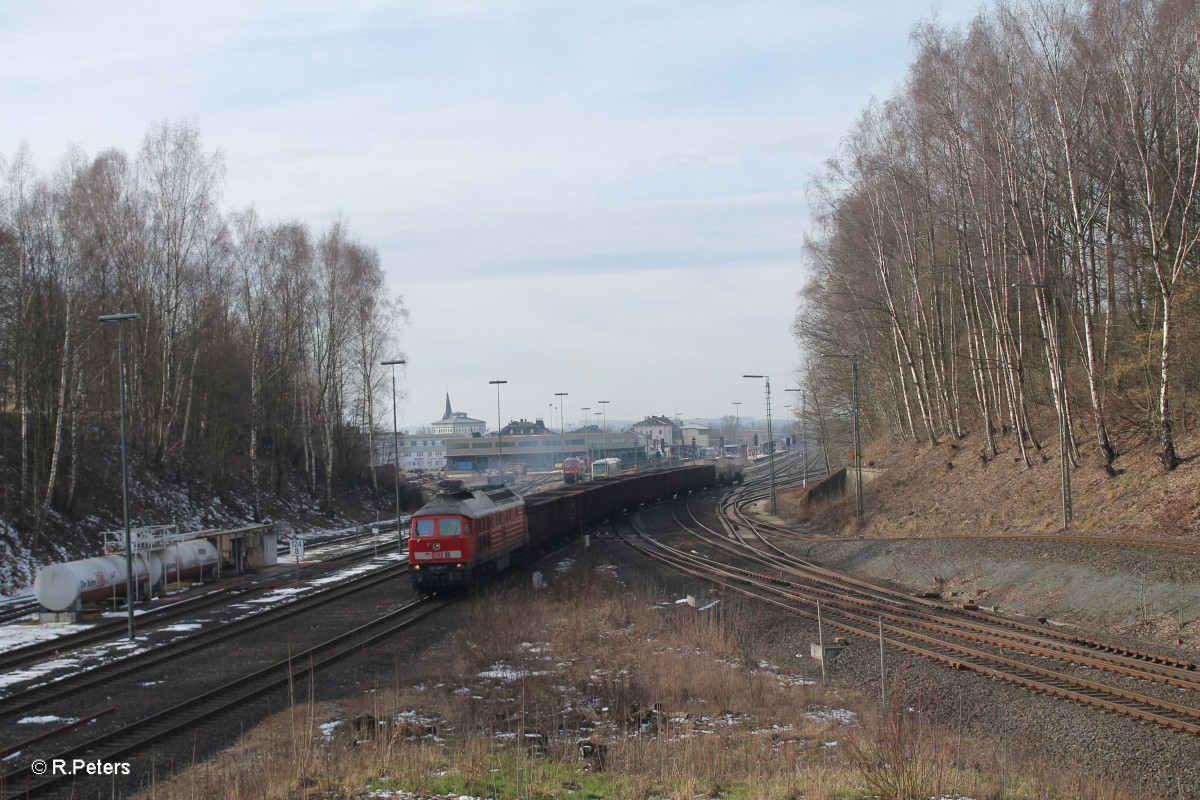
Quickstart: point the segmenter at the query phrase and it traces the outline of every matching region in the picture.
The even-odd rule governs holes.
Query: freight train
[[[714,463],[718,485],[726,486],[743,483],[746,460],[744,456],[737,455],[735,456],[721,456],[715,459]]]
[[[712,464],[700,464],[610,478],[521,497],[504,487],[458,490],[439,495],[412,516],[408,556],[414,588],[424,592],[469,587],[530,558],[615,513],[633,510],[644,504],[716,485],[716,471]]]

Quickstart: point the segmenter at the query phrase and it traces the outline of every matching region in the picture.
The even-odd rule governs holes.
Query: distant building
[[[399,456],[399,467],[402,472],[431,471],[444,467],[446,460],[446,439],[429,433],[417,434],[399,433],[397,443],[393,439],[393,430],[376,432],[375,463],[380,466],[392,464],[398,449]]]
[[[502,436],[517,436],[540,435],[547,434],[547,429],[542,419],[539,418],[532,422],[522,419],[518,421],[512,421],[501,430]]]
[[[674,446],[683,442],[682,433],[678,425],[668,417],[662,416],[651,416],[631,426],[631,430],[642,436],[646,441],[648,450],[654,452],[669,452]]]
[[[691,446],[694,439],[696,447],[705,448],[711,446],[710,436],[711,430],[709,427],[697,424],[689,424],[681,426],[681,432],[683,443],[688,446]]]
[[[447,392],[444,418],[431,424],[434,434],[441,436],[461,436],[482,435],[486,429],[486,423],[469,417],[466,413],[452,411],[450,400]]]
[[[425,430],[430,432],[411,434],[400,432],[397,443],[393,441],[393,431],[379,431],[376,436],[375,463],[381,465],[394,463],[395,451],[399,450],[399,469],[404,472],[435,471],[446,466],[447,438],[454,436],[481,436],[486,427],[483,421],[472,419],[464,413],[452,411],[450,400],[447,393],[444,417]]]

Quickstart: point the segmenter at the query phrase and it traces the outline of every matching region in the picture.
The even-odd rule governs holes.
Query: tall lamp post
[[[802,422],[802,486],[807,487],[808,457],[807,445],[808,445],[806,404],[807,394],[806,390],[798,388],[789,388],[784,391],[791,392],[800,392],[802,399],[800,415]]]
[[[1070,434],[1066,412],[1065,368],[1063,362],[1061,343],[1058,294],[1050,284],[1040,283],[1012,283],[1013,288],[1027,288],[1049,292],[1053,310],[1053,331],[1057,373],[1057,385],[1056,400],[1058,419],[1058,434],[1060,446],[1060,469],[1062,516],[1063,530],[1069,530],[1073,515],[1070,456],[1068,443]]]
[[[733,404],[735,408],[735,427],[734,431],[735,445],[741,445],[740,432],[740,409],[741,401],[735,401]]]
[[[585,437],[585,447],[587,466],[587,474],[590,475],[591,471],[591,464],[592,458],[590,433],[588,429],[590,419],[588,413],[592,407],[580,407],[584,413],[583,422]]]
[[[397,521],[397,534],[399,543],[403,544],[403,534],[401,522],[401,510],[399,472],[398,428],[397,401],[395,371],[396,365],[406,365],[406,359],[395,359],[381,362],[380,366],[391,366],[391,379],[393,402],[393,417],[394,481]]]
[[[565,439],[565,423],[562,406],[562,398],[570,394],[566,392],[558,392],[554,394],[558,398],[559,406],[560,438],[562,453],[561,461],[564,463],[567,457]]]
[[[602,423],[599,440],[600,444],[604,450],[604,456],[606,459],[608,455],[607,450],[606,433],[607,429],[606,410],[606,406],[611,402],[608,400],[601,400],[597,402],[602,407]]]
[[[771,412],[770,387],[769,376],[763,375],[755,375],[745,374],[743,378],[765,379],[766,401],[766,408],[768,427],[768,444],[770,481],[771,511],[773,515],[777,513],[777,503],[774,461],[774,445]]]
[[[500,480],[502,485],[504,484],[504,479],[502,457],[503,457],[502,440],[502,422],[500,406],[500,385],[508,383],[506,380],[491,380],[488,385],[496,385],[497,397],[497,406],[498,428],[497,432],[498,440],[498,468]]]
[[[136,581],[133,571],[128,492],[127,444],[125,398],[125,376],[123,334],[124,325],[118,325],[119,335],[119,380],[122,487],[127,598],[128,638],[132,641],[135,637],[135,628],[133,602]],[[140,319],[142,314],[135,312],[99,316],[99,321],[120,323]]]

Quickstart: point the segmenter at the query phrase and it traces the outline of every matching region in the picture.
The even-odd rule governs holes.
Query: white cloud
[[[495,418],[495,393],[487,380],[508,379],[500,394],[504,418],[545,416],[558,390],[572,393],[563,408],[568,423],[582,419],[580,408],[608,398],[610,419],[639,419],[647,414],[680,412],[691,417],[732,413],[732,401],[743,400],[743,415],[763,415],[761,385],[740,379],[745,372],[769,373],[780,388],[788,384],[793,357],[788,328],[794,306],[790,288],[801,280],[794,265],[775,264],[749,268],[689,268],[645,270],[634,275],[598,272],[576,275],[540,275],[536,281],[517,278],[422,283],[406,296],[415,318],[404,350],[409,362],[404,384],[411,397],[404,411],[406,424],[416,426],[440,417],[444,392],[449,392],[456,408],[488,421]]]
[[[932,12],[926,0],[708,2],[701,0],[571,2],[458,0],[165,3],[81,1],[0,5],[0,107],[17,111],[0,116],[0,154],[9,155],[26,139],[46,169],[74,142],[92,154],[111,146],[134,153],[151,124],[169,118],[196,121],[208,146],[226,153],[228,206],[257,205],[264,219],[299,219],[319,228],[341,213],[361,240],[380,247],[393,292],[405,295],[413,318],[403,346],[411,358],[403,416],[420,424],[440,415],[446,389],[460,407],[490,420],[487,379],[504,376],[512,416],[543,414],[555,391],[570,391],[577,407],[608,395],[617,418],[678,411],[695,416],[729,413],[733,399],[751,416],[762,394],[739,375],[767,371],[782,387],[795,361],[789,329],[803,277],[801,243],[806,224],[805,184],[873,93],[886,92],[902,80],[912,22]],[[943,3],[942,19],[959,24],[974,14],[975,2]]]

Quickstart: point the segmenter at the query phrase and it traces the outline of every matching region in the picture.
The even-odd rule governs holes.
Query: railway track
[[[916,598],[834,573],[794,557],[771,542],[760,529],[731,512],[736,500],[721,505],[722,531],[701,522],[684,499],[688,521],[680,520],[677,507],[672,509],[675,524],[721,554],[720,559],[673,548],[638,529],[625,539],[646,554],[686,572],[716,582],[730,590],[754,597],[802,618],[816,619],[819,602],[825,624],[850,635],[877,640],[882,635],[889,645],[958,669],[966,669],[1033,690],[1190,733],[1200,733],[1200,675],[1195,664],[1159,654],[1125,648],[1106,642],[1062,633],[953,606],[936,599]],[[726,562],[735,557],[750,566],[733,566]]]
[[[53,763],[52,759],[72,760],[78,758],[110,764],[155,747],[165,739],[191,730],[200,724],[232,709],[245,706],[266,695],[294,686],[303,685],[308,676],[370,645],[384,640],[443,608],[448,602],[434,598],[425,598],[405,605],[352,630],[337,634],[289,657],[245,675],[237,680],[195,696],[43,758],[41,763]],[[0,798],[39,797],[73,781],[73,775],[36,774],[33,761],[6,774],[0,781]]]
[[[259,576],[240,580],[232,579],[214,585],[206,592],[142,611],[137,617],[139,629],[151,624],[159,626],[190,617],[207,609],[227,603],[233,596],[241,600],[276,589],[300,579],[309,579],[372,557],[378,552],[388,553],[397,549],[399,543],[390,541],[381,546],[361,549],[333,556],[318,563],[277,573],[266,579]],[[26,665],[73,650],[117,638],[125,634],[128,623],[123,619],[109,619],[98,623],[86,630],[0,652],[0,672],[8,672]]]
[[[21,599],[4,603],[0,608],[0,624],[19,621],[28,617],[37,612],[39,605],[35,600]]]
[[[1003,652],[1021,651],[1047,658],[1056,656],[1052,648],[1037,649],[1031,642],[1016,647],[1012,635],[988,636],[977,632],[966,634],[950,623],[951,613],[932,621],[925,615],[908,615],[885,603],[839,601],[835,591],[819,591],[773,572],[769,574],[741,568],[664,545],[634,528],[635,535],[622,537],[640,552],[690,575],[711,580],[726,589],[765,602],[792,615],[815,621],[819,601],[823,626],[857,637],[876,641],[882,633],[887,645],[959,669],[967,669],[1042,693],[1060,697],[1193,734],[1200,734],[1200,708],[1129,689],[1117,682],[1094,680],[1042,667],[980,647],[991,647]],[[1132,679],[1156,681],[1188,689],[1192,704],[1200,684],[1183,678],[1169,679],[1132,667],[1121,667],[1098,660],[1089,664],[1086,659],[1076,656],[1066,660],[1080,667],[1089,667]]]
[[[10,719],[16,715],[44,708],[53,703],[72,698],[82,692],[185,656],[191,655],[217,644],[310,612],[324,605],[381,583],[395,580],[408,570],[407,564],[398,564],[360,576],[355,576],[342,583],[319,590],[301,598],[236,621],[215,626],[165,643],[151,649],[135,652],[63,678],[35,686],[0,699],[0,720]],[[17,749],[10,745],[3,749],[9,751]]]

